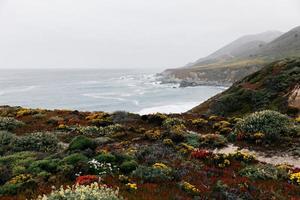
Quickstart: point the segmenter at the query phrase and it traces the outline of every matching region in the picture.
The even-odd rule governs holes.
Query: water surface
[[[174,113],[184,112],[195,106],[225,89],[221,87],[204,86],[185,88],[179,88],[178,85],[169,84],[163,85],[156,80],[155,71],[128,70],[66,70],[61,69],[57,70],[0,70],[0,105],[16,105],[26,107],[56,109],[74,109],[88,111],[106,111],[110,112],[118,110],[124,110],[141,114],[157,112]]]

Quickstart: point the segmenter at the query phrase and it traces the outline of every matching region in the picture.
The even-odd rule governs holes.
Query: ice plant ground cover
[[[66,199],[97,199],[110,200],[127,199],[132,200],[195,199],[300,199],[300,169],[296,167],[285,164],[276,165],[260,162],[252,155],[246,152],[237,152],[225,154],[219,154],[213,153],[216,147],[221,148],[231,143],[240,147],[245,147],[262,151],[279,152],[296,156],[300,156],[300,143],[299,120],[277,112],[268,110],[256,112],[241,118],[228,118],[212,115],[188,114],[172,114],[168,115],[160,114],[140,115],[124,112],[109,113],[99,112],[84,112],[65,110],[26,109],[19,107],[2,106],[0,110],[0,199],[6,200],[11,199],[47,199],[51,200]],[[270,135],[277,135],[273,139]]]

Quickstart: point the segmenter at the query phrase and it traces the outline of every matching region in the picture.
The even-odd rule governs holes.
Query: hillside
[[[285,57],[295,56],[299,56],[300,48],[300,26],[299,26],[282,35],[273,41],[264,46],[254,54],[257,56],[265,57],[269,57],[271,59],[275,59]]]
[[[222,60],[222,58],[232,59],[233,58],[240,57],[244,55],[246,55],[253,51],[255,51],[259,49],[266,44],[279,37],[282,33],[278,31],[268,31],[267,32],[259,33],[261,34],[248,35],[241,37],[236,40],[225,46],[208,56],[204,58],[202,58],[193,63],[193,66],[199,66],[206,63],[211,62],[216,62],[213,60]]]
[[[300,56],[300,27],[297,27],[281,35],[279,32],[267,32],[263,34],[255,35],[249,38],[249,36],[243,37],[231,43],[207,57],[200,59],[187,67],[167,70],[162,73],[162,82],[172,82],[183,83],[180,85],[185,86],[207,84],[212,84],[229,85],[258,70],[267,63],[280,59],[288,57],[295,57]]]
[[[300,93],[299,89],[300,85],[300,59],[283,59],[267,65],[259,71],[246,77],[240,81],[233,84],[229,89],[205,102],[197,107],[192,109],[191,112],[196,113],[207,113],[228,116],[237,115],[241,115],[263,109],[274,109],[284,113],[287,113],[291,115],[295,115],[299,114],[300,106]]]

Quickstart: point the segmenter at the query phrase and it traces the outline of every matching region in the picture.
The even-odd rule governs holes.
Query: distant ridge
[[[269,31],[252,35],[248,35],[241,37],[218,50],[206,57],[200,59],[193,63],[190,63],[185,67],[173,69],[168,69],[161,73],[163,82],[174,82],[181,83],[181,87],[208,84],[229,85],[258,70],[262,68],[263,65],[279,59],[296,57],[300,56],[300,26],[298,26],[285,33],[282,33],[278,31]]]
[[[226,58],[226,57],[230,59],[247,55],[256,50],[259,50],[263,46],[268,43],[275,39],[281,35],[282,35],[282,32],[278,31],[267,31],[262,33],[250,35],[243,36],[223,47],[215,52],[204,58],[202,58],[196,61],[193,65],[194,66],[200,65],[201,63],[209,60]]]

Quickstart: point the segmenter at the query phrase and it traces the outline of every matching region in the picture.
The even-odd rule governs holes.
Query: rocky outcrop
[[[214,85],[229,86],[233,83],[248,75],[257,71],[261,66],[260,64],[246,66],[242,68],[226,68],[204,69],[199,70],[195,69],[187,69],[189,68],[177,70],[176,69],[172,70],[167,70],[159,75],[159,80],[163,83],[176,83],[180,84],[180,87],[196,86],[201,85]]]

